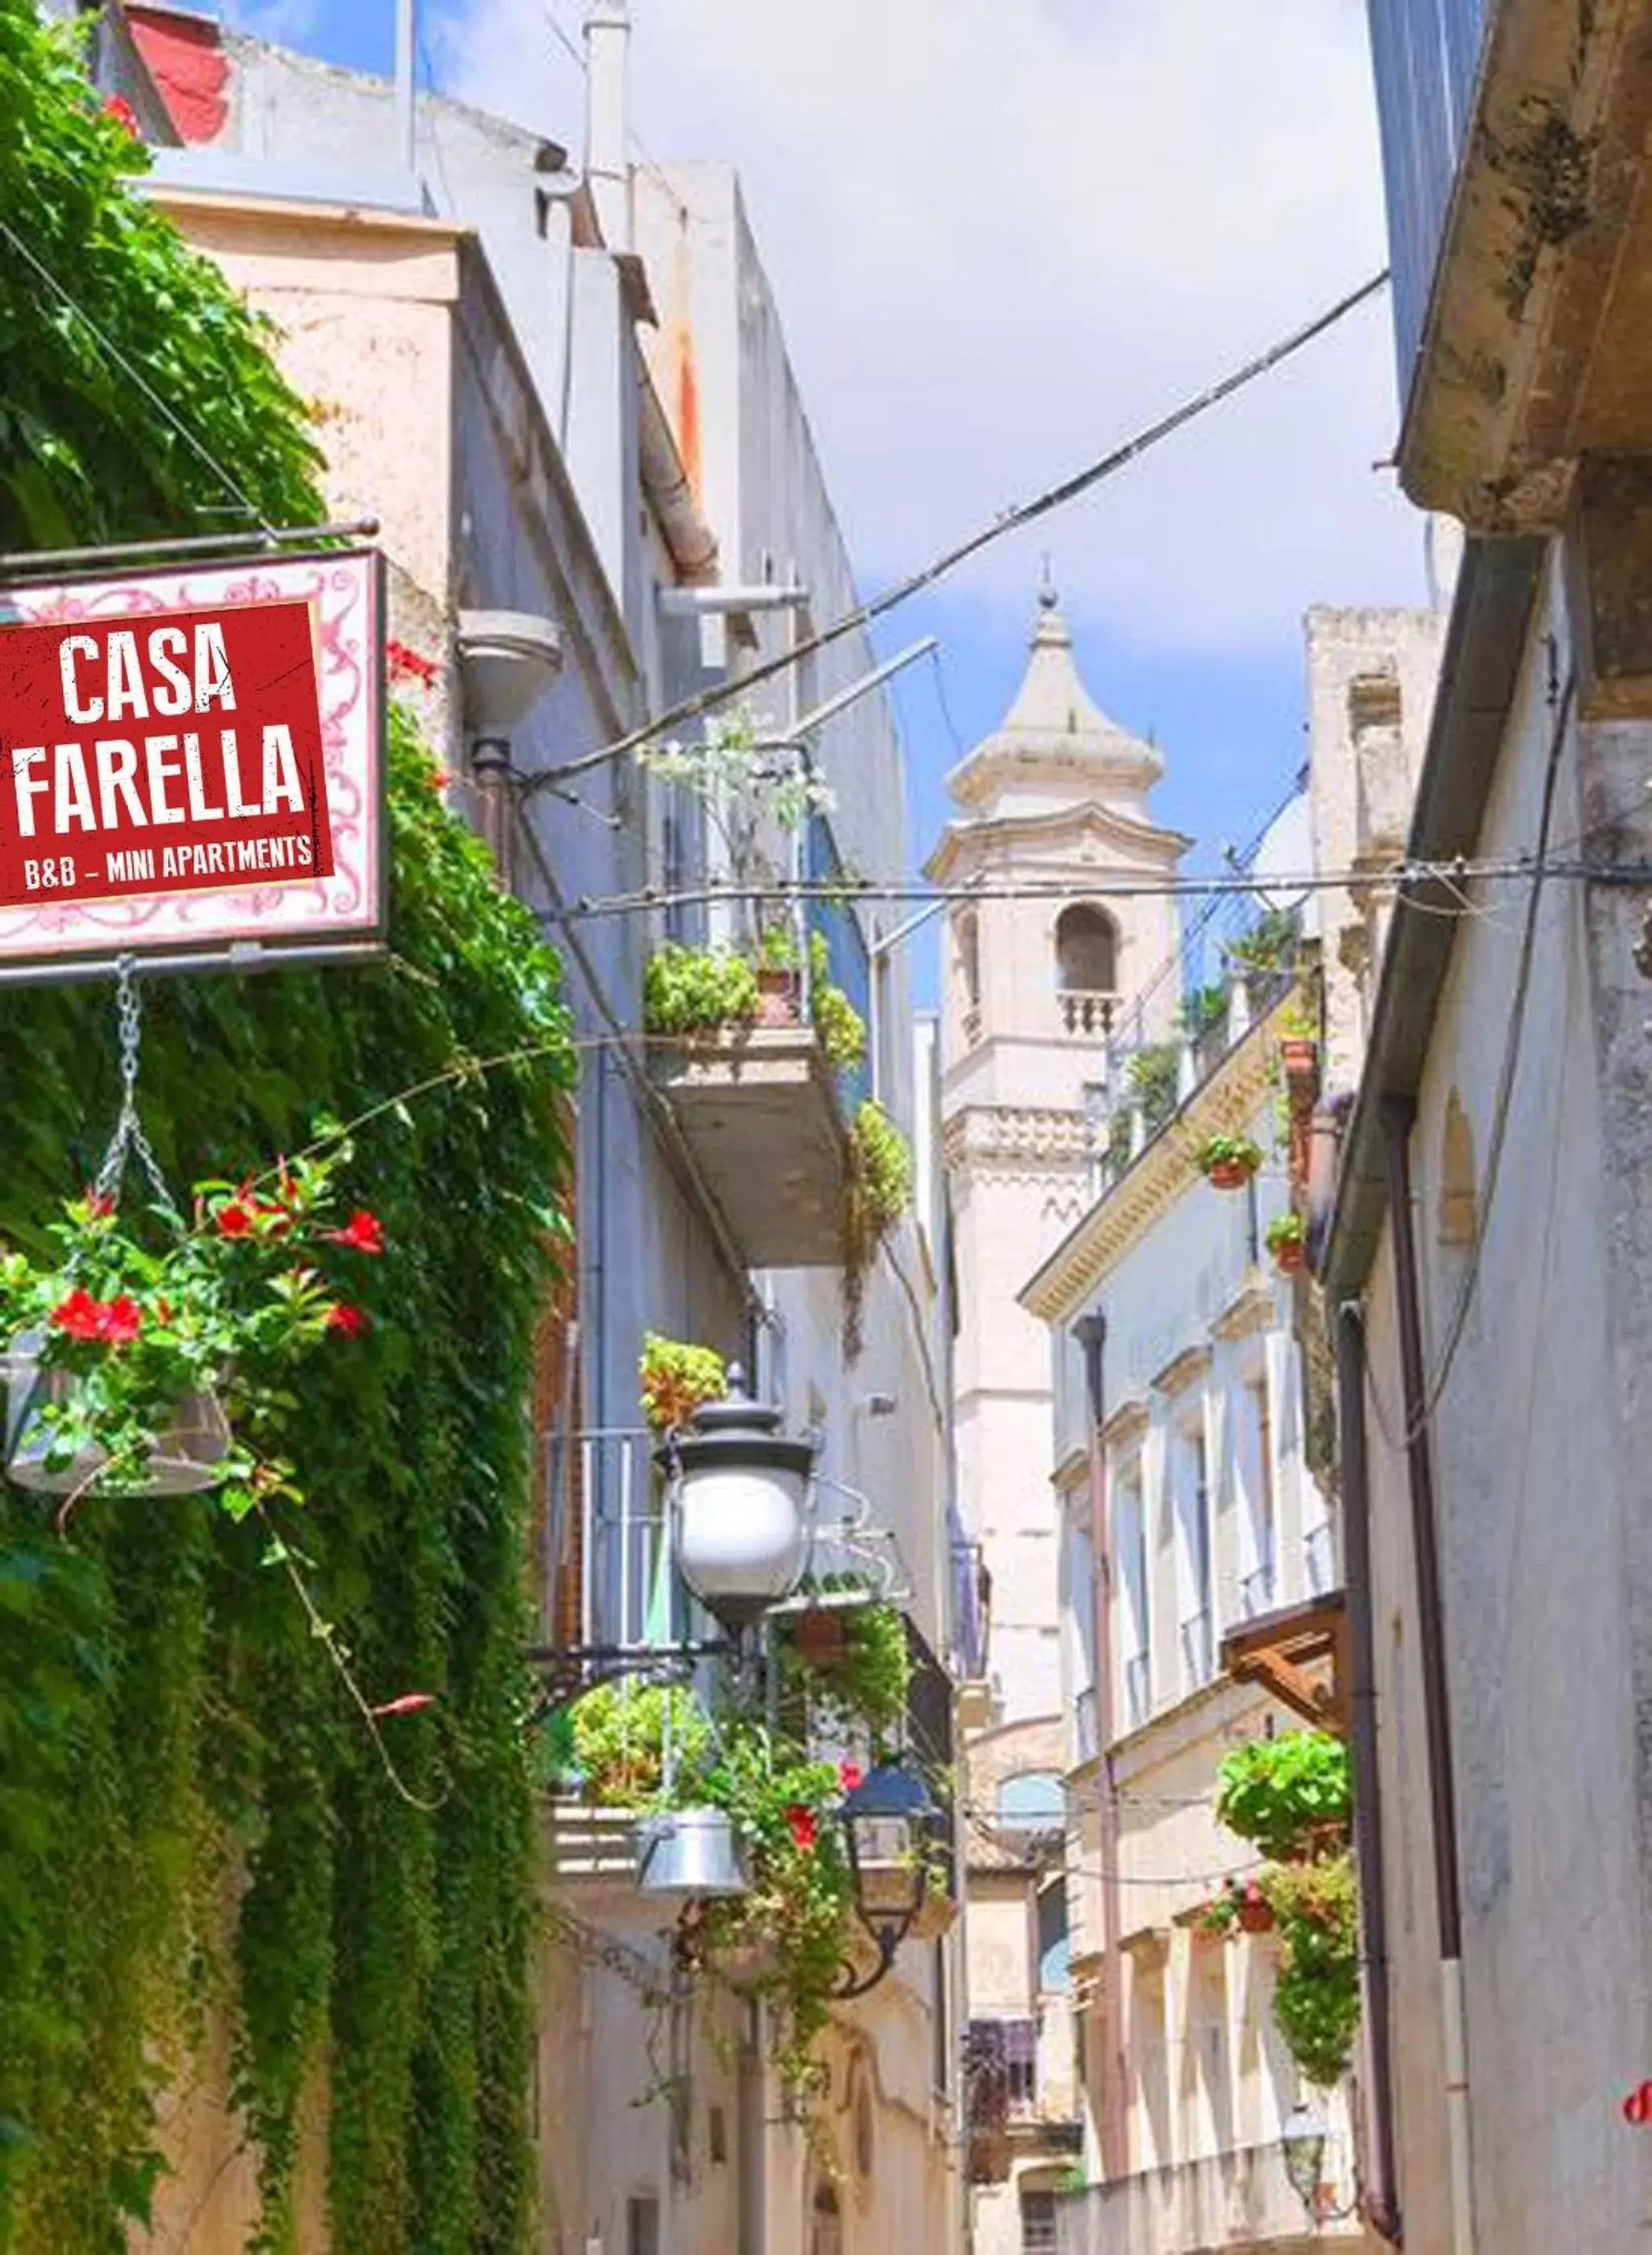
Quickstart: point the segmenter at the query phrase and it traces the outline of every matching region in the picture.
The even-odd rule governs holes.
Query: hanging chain
[[[134,958],[125,953],[116,964],[116,1012],[122,1099],[114,1131],[95,1179],[94,1188],[99,1198],[116,1204],[129,1158],[136,1155],[158,1205],[168,1217],[182,1226],[182,1220],[150,1144],[136,1108],[136,1095],[142,1043],[142,1015]]]

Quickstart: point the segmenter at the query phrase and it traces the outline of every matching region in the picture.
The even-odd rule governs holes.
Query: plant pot
[[[1252,1935],[1270,1932],[1275,1925],[1275,1917],[1270,1905],[1264,1900],[1242,1900],[1237,1907],[1237,1922],[1241,1930]]]
[[[759,999],[758,1023],[766,1026],[791,1027],[800,1022],[798,973],[789,967],[759,967],[756,973]]]
[[[1275,1247],[1273,1256],[1277,1268],[1283,1274],[1295,1274],[1304,1269],[1306,1264],[1306,1247],[1301,1240],[1282,1244]]]
[[[206,1391],[183,1398],[139,1466],[123,1467],[106,1479],[97,1477],[108,1461],[106,1451],[96,1446],[83,1449],[69,1462],[53,1465],[48,1461],[54,1435],[38,1413],[47,1405],[69,1401],[80,1381],[70,1372],[41,1369],[18,1341],[11,1349],[12,1377],[7,1418],[7,1476],[17,1486],[32,1493],[70,1496],[89,1488],[111,1496],[203,1493],[220,1484],[220,1465],[230,1447],[230,1432],[215,1394]]]
[[[1281,1065],[1287,1078],[1310,1078],[1317,1067],[1319,1044],[1312,1036],[1287,1036],[1281,1039],[1279,1046]]]
[[[800,1657],[816,1667],[829,1665],[843,1657],[847,1645],[846,1624],[841,1612],[813,1607],[798,1617],[792,1633],[794,1648]]]
[[[699,1899],[740,1896],[748,1891],[749,1884],[729,1812],[715,1807],[690,1807],[644,1819],[638,1826],[637,1884],[640,1893],[653,1896]]]
[[[1252,1170],[1241,1161],[1223,1160],[1213,1163],[1208,1170],[1208,1179],[1213,1188],[1221,1191],[1242,1191],[1250,1179]]]

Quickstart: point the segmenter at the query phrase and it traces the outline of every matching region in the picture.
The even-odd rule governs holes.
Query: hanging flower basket
[[[1265,1242],[1280,1273],[1292,1274],[1302,1270],[1306,1263],[1306,1225],[1304,1216],[1292,1209],[1275,1217],[1265,1232]]]
[[[35,1334],[11,1343],[12,1377],[6,1472],[12,1484],[32,1493],[74,1496],[94,1489],[108,1497],[144,1493],[180,1494],[206,1492],[221,1484],[232,1445],[228,1424],[215,1389],[199,1390],[185,1396],[154,1439],[139,1455],[117,1461],[96,1441],[74,1444],[62,1437],[82,1428],[85,1381],[66,1370],[42,1368],[36,1358],[42,1343]]]
[[[1208,1138],[1197,1155],[1197,1165],[1214,1189],[1228,1192],[1243,1189],[1261,1166],[1262,1154],[1258,1146],[1248,1137],[1220,1135]]]

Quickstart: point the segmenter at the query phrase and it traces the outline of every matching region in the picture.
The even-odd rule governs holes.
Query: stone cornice
[[[1166,1395],[1172,1395],[1186,1389],[1209,1370],[1213,1357],[1209,1346],[1201,1343],[1181,1350],[1150,1381],[1152,1390]]]
[[[1214,1320],[1209,1327],[1214,1336],[1223,1340],[1235,1340],[1270,1326],[1278,1313],[1274,1293],[1256,1270],[1250,1271],[1240,1293]]]
[[[970,1105],[948,1117],[942,1130],[943,1156],[949,1171],[970,1166],[1012,1165],[1017,1170],[1041,1170],[1067,1176],[1089,1164],[1094,1156],[1092,1126],[1085,1113],[1075,1109]]]
[[[923,868],[925,875],[938,882],[955,874],[961,861],[977,862],[995,849],[1016,851],[1018,864],[1025,861],[1024,847],[1034,847],[1048,856],[1066,842],[1100,839],[1123,851],[1138,863],[1156,869],[1173,864],[1194,842],[1189,836],[1133,817],[1092,797],[1067,807],[1039,814],[1001,814],[948,824]],[[1096,890],[1104,896],[1108,864],[1096,863]],[[1067,858],[1081,861],[1086,858],[1075,853]]]
[[[1107,1420],[1102,1430],[1102,1440],[1109,1451],[1121,1450],[1134,1439],[1146,1433],[1151,1423],[1151,1411],[1144,1398],[1136,1397],[1122,1403]]]
[[[1256,1023],[1149,1144],[1117,1183],[1096,1203],[1051,1254],[1018,1296],[1022,1306],[1047,1323],[1064,1321],[1092,1296],[1120,1258],[1146,1233],[1195,1177],[1197,1152],[1212,1135],[1243,1134],[1269,1092],[1279,1020],[1288,1008],[1288,999]]]

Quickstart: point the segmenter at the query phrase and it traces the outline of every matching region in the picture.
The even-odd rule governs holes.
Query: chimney
[[[630,28],[628,0],[590,0],[584,29],[587,54],[586,178],[606,248],[617,255],[632,249],[631,183],[628,154],[628,46]]]

